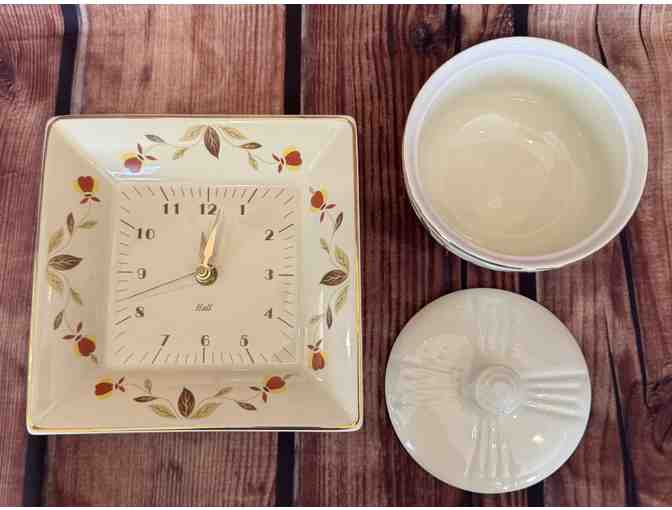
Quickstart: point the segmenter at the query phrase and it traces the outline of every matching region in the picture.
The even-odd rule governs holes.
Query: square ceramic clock
[[[30,433],[77,433],[225,429],[250,430],[357,430],[362,424],[362,373],[356,129],[348,117],[79,116],[55,118],[47,126],[34,274],[29,371],[27,422]]]

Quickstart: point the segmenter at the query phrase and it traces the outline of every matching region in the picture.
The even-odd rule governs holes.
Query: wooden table
[[[227,7],[55,6],[0,6],[0,420],[3,443],[0,449],[0,504],[255,505],[577,505],[672,504],[672,242],[668,222],[672,216],[672,9],[661,6],[522,6]],[[24,432],[25,382],[31,287],[29,262],[33,249],[42,139],[45,121],[56,113],[265,113],[350,114],[359,125],[364,305],[365,425],[361,432],[345,434],[221,433],[31,438]],[[566,42],[601,61],[625,84],[643,116],[649,140],[649,178],[639,211],[620,237],[585,262],[536,276],[495,273],[474,267],[447,253],[430,238],[411,210],[402,182],[400,150],[403,127],[411,101],[431,72],[457,52],[486,39],[525,34]],[[588,363],[593,387],[593,408],[586,436],[569,462],[543,483],[524,491],[498,496],[482,496],[457,490],[432,478],[412,461],[395,437],[384,406],[383,375],[390,347],[404,323],[425,303],[451,290],[481,286],[507,288],[534,298],[557,314],[578,338]]]

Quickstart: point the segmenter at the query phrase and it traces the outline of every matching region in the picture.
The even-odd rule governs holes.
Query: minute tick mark
[[[134,230],[137,228],[131,224],[123,219],[120,219],[121,222],[127,226]]]
[[[252,364],[256,364],[255,363],[254,359],[249,350],[249,348],[246,348],[247,355],[248,355]]]

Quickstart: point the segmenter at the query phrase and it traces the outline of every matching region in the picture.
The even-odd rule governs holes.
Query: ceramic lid
[[[567,328],[553,314],[537,303],[514,293],[491,289],[472,289],[453,293],[435,300],[417,313],[402,330],[393,346],[386,372],[386,396],[388,411],[396,433],[408,453],[428,472],[445,482],[465,490],[484,493],[496,493],[522,489],[542,480],[562,465],[576,448],[585,430],[590,409],[591,392],[587,367],[579,346]]]

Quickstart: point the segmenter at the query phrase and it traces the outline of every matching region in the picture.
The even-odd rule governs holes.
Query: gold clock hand
[[[209,261],[213,254],[215,245],[216,237],[221,217],[220,213],[218,211],[215,221],[214,225],[212,227],[204,248],[203,247],[202,260],[201,264],[204,268],[209,266]]]
[[[125,297],[118,300],[119,302],[131,299],[151,291],[168,285],[176,282],[183,279],[194,276],[196,274],[196,270],[190,273],[160,284],[156,285],[152,287],[136,293]]]

